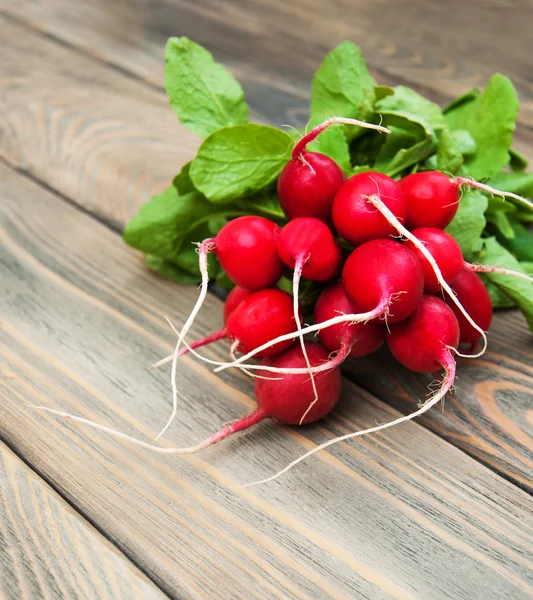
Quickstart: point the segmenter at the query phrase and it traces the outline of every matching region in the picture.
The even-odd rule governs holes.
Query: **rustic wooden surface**
[[[10,20],[5,20],[2,27],[6,60],[0,66],[4,92],[0,109],[0,120],[6,123],[4,135],[0,141],[0,153],[10,164],[29,173],[115,227],[121,228],[151,193],[164,189],[179,166],[194,155],[198,142],[192,134],[180,126],[170,109],[164,94],[39,35]],[[524,414],[531,397],[527,391],[517,396],[509,387],[504,394],[497,394],[497,410],[487,409],[486,394],[478,393],[477,383],[498,372],[492,367],[507,356],[507,371],[498,381],[502,383],[509,378],[519,386],[523,383],[522,364],[532,364],[533,344],[520,316],[512,317],[516,334],[511,345],[505,333],[506,326],[493,328],[495,335],[490,337],[492,352],[485,360],[470,364],[466,360],[460,374],[457,402],[448,401],[446,412],[433,411],[424,416],[424,423],[435,432],[527,489],[533,489],[532,422]],[[427,378],[407,374],[390,359],[386,363],[389,377],[376,379],[372,374],[382,359],[383,351],[379,357],[346,366],[347,375],[355,373],[357,381],[404,412],[413,409],[413,400],[427,394]],[[196,291],[188,289],[186,297],[192,299]],[[507,323],[510,317],[506,315],[495,320]],[[124,109],[124,97],[128,98],[128,109]]]
[[[438,598],[467,596],[473,585],[483,595],[510,593],[518,599],[533,594],[531,497],[417,424],[334,448],[269,485],[246,489],[237,486],[269,474],[321,440],[393,418],[396,412],[347,381],[340,411],[321,425],[297,430],[267,424],[193,458],[154,455],[24,406],[36,402],[111,424],[143,438],[152,438],[169,411],[167,372],[149,370],[146,366],[171,349],[172,337],[161,315],[183,320],[188,290],[150,275],[114,232],[6,167],[0,167],[1,225],[4,244],[2,289],[3,309],[1,334],[3,419],[1,436],[43,474],[77,508],[85,513],[168,594],[186,598],[269,597],[347,598],[354,597]],[[220,382],[202,365],[187,357],[179,363],[180,411],[167,439],[188,445],[252,407],[250,381],[232,374]],[[201,326],[212,329],[221,323],[217,299],[210,298]],[[210,355],[221,359],[225,347],[212,348]],[[456,577],[459,570],[469,577]]]
[[[197,292],[149,275],[136,254],[124,248],[118,235],[93,219],[93,215],[116,230],[193,155],[199,141],[178,124],[161,90],[163,45],[169,35],[186,35],[207,46],[242,82],[256,119],[276,123],[303,124],[311,75],[326,51],[344,38],[360,43],[375,77],[382,83],[412,85],[442,103],[498,71],[511,75],[523,100],[517,147],[531,158],[533,115],[528,2],[489,3],[321,2],[317,0],[237,2],[123,0],[119,2],[50,0],[1,1],[0,155],[8,165],[0,167],[0,360],[1,436],[77,510],[80,524],[86,516],[169,596],[184,598],[404,598],[531,597],[533,587],[531,501],[533,474],[532,419],[533,345],[521,318],[512,312],[497,317],[491,332],[491,350],[480,362],[461,362],[456,396],[446,399],[445,412],[434,411],[418,423],[351,444],[341,444],[271,485],[244,490],[237,485],[268,474],[322,440],[392,418],[426,394],[427,379],[400,371],[385,354],[351,365],[340,410],[322,425],[297,431],[264,426],[193,459],[155,456],[28,409],[24,404],[36,401],[107,422],[140,436],[153,437],[169,411],[167,372],[149,372],[145,366],[169,350],[173,339],[162,319],[164,313],[181,323]],[[180,365],[183,389],[179,419],[167,436],[177,444],[192,442],[251,407],[249,381],[227,372],[222,384],[203,366],[186,358]],[[220,324],[221,303],[211,296],[193,333],[200,335]],[[30,580],[39,571],[28,565],[20,571]],[[222,345],[205,353],[219,359],[226,348]],[[18,597],[13,588],[0,589],[9,598]],[[49,489],[35,474],[35,484]]]
[[[58,598],[73,599],[81,597],[94,600],[144,598],[152,600],[161,600],[167,597],[151,582],[112,544],[94,529],[33,471],[4,444],[0,442],[0,597],[25,599],[36,598]]]

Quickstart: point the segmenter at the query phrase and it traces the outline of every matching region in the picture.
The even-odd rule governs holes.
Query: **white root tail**
[[[316,447],[292,462],[273,476],[244,485],[243,487],[249,487],[269,482],[281,476],[298,464],[314,454],[327,448],[339,442],[345,441],[368,434],[374,433],[409,421],[422,415],[444,398],[453,385],[455,378],[455,363],[450,353],[446,352],[445,357],[443,357],[443,366],[445,369],[445,376],[440,389],[434,396],[421,405],[418,410],[408,415],[403,416],[391,422],[383,424],[364,430],[344,435],[328,441]]]
[[[507,269],[497,266],[484,265],[472,263],[465,263],[465,268],[470,271],[478,273],[491,273],[498,274],[507,275],[523,279],[532,283],[533,283],[533,277],[529,276],[528,274],[512,270]]]
[[[527,206],[533,210],[533,202],[530,201],[518,195],[511,192],[506,192],[498,190],[497,189],[469,178],[458,177],[454,180],[461,185],[463,184],[489,193],[492,195],[496,195],[505,198],[512,198]]]
[[[177,361],[180,353],[180,349],[185,337],[193,323],[205,300],[208,290],[209,277],[208,272],[208,254],[213,249],[215,244],[213,239],[206,239],[199,245],[199,266],[202,279],[200,293],[196,303],[181,331],[172,357],[171,377],[172,395],[172,412],[166,424],[156,437],[155,442],[165,433],[172,423],[177,413],[178,399],[178,392],[176,383],[177,367]]]
[[[469,358],[476,358],[482,356],[485,352],[487,345],[487,340],[486,333],[475,322],[464,308],[458,299],[455,293],[443,277],[441,272],[433,256],[427,249],[423,243],[406,228],[402,224],[384,203],[383,203],[378,195],[366,196],[367,201],[377,208],[398,233],[413,243],[413,244],[424,256],[430,264],[443,290],[447,292],[451,299],[472,327],[479,332],[483,340],[483,347],[479,353],[472,355],[463,355]],[[457,351],[456,351],[457,355],[464,356]]]

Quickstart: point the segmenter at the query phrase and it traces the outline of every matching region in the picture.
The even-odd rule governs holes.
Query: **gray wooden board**
[[[4,131],[0,144],[0,153],[14,166],[24,169],[96,215],[120,228],[152,192],[164,188],[183,162],[194,154],[198,141],[179,125],[162,94],[16,24],[4,21],[5,61],[0,64],[1,89],[0,118]],[[447,401],[445,412],[431,411],[422,422],[439,435],[464,449],[510,479],[530,489],[533,484],[531,424],[527,411],[531,395],[526,391],[515,392],[505,382],[523,386],[524,376],[533,377],[531,339],[523,319],[507,315],[496,319],[495,336],[491,338],[491,353],[481,362],[462,361],[459,371],[458,396]],[[408,374],[389,359],[383,363],[383,352],[378,358],[347,366],[347,371],[367,388],[405,412],[413,409],[413,399],[426,395],[427,378]],[[480,386],[481,379],[489,377],[486,384],[502,381],[497,396],[498,410],[489,410],[490,399]],[[176,288],[175,294],[186,302],[194,296],[196,290]],[[508,366],[505,376],[496,366],[502,361]],[[386,371],[386,377],[375,378],[375,373]],[[512,330],[512,344],[504,332]],[[220,311],[220,304],[213,304],[213,310]]]
[[[150,371],[146,366],[170,350],[173,338],[161,319],[165,312],[178,322],[190,308],[192,291],[150,276],[114,232],[6,167],[0,166],[1,276],[0,280],[1,436],[95,523],[169,594],[183,598],[503,598],[529,598],[533,592],[531,497],[414,422],[350,444],[339,444],[270,484],[248,489],[238,486],[269,474],[320,441],[397,417],[397,412],[347,381],[339,410],[322,424],[298,430],[265,423],[247,433],[190,458],[156,455],[27,407],[27,403],[45,404],[107,423],[145,439],[152,438],[170,411],[168,371]],[[178,417],[166,440],[182,444],[193,442],[253,407],[251,382],[235,373],[218,380],[206,366],[186,357],[179,361],[180,399]],[[210,296],[195,334],[220,325],[220,302]],[[208,352],[220,359],[228,348],[219,344]]]
[[[32,470],[5,445],[0,442],[0,597],[7,600],[30,600],[39,598],[88,599],[120,599],[129,600],[133,598],[162,599],[167,597],[123,555],[55,492]]]

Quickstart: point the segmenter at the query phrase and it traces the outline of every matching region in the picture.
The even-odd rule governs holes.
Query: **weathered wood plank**
[[[129,600],[133,598],[162,599],[167,597],[150,581],[122,554],[78,513],[74,510],[35,473],[6,446],[0,442],[0,597],[6,600],[36,600],[40,598],[89,599],[120,599]]]
[[[297,0],[290,2],[258,0],[252,3],[236,0],[220,3],[213,0],[162,0],[156,4],[143,0],[127,0],[111,5],[103,0],[80,0],[74,4],[67,0],[20,0],[14,4],[6,2],[5,11],[35,27],[160,86],[162,81],[162,49],[167,38],[173,35],[185,35],[209,48],[241,78],[253,106],[275,122],[298,115],[307,118],[305,106],[311,76],[327,51],[345,39],[351,40],[360,46],[370,67],[384,83],[406,82],[445,102],[472,87],[482,85],[496,71],[513,78],[522,100],[521,121],[531,127],[533,123],[533,78],[529,60],[533,46],[528,24],[533,10],[530,0],[466,3],[460,0],[438,3],[381,0],[377,2],[345,0],[334,4],[313,0]]]
[[[161,320],[164,312],[178,321],[189,308],[195,291],[150,276],[112,231],[15,173],[0,165],[0,222],[3,241],[0,284],[2,436],[31,464],[44,473],[74,506],[79,506],[166,591],[183,598],[370,598],[529,597],[533,591],[531,497],[415,423],[351,444],[340,444],[272,484],[246,490],[237,485],[268,474],[323,439],[393,418],[397,412],[347,381],[339,412],[320,425],[299,430],[266,424],[199,455],[185,458],[154,455],[23,406],[35,402],[74,412],[150,439],[164,421],[169,409],[168,372],[147,370],[147,365],[170,349],[173,337]],[[236,374],[218,380],[207,368],[187,357],[179,362],[180,404],[178,419],[168,437],[181,443],[193,442],[251,407],[251,382]],[[220,325],[220,302],[211,296],[194,333]],[[228,349],[220,344],[205,352],[220,359]]]
[[[0,151],[13,165],[26,169],[76,202],[120,226],[129,218],[153,190],[166,185],[187,153],[193,154],[196,142],[177,123],[161,94],[53,43],[12,23],[4,23],[5,60],[0,66],[2,93],[0,116],[5,132],[0,141]],[[524,437],[530,430],[523,411],[517,410],[516,396],[507,392],[498,396],[498,408],[517,435],[502,430],[502,415],[494,410],[485,415],[486,403],[477,383],[489,373],[481,361],[470,365],[462,365],[459,374],[459,395],[456,401],[447,401],[445,413],[431,412],[424,420],[426,426],[476,456],[509,478],[526,486],[532,486],[531,440]],[[380,357],[355,368],[364,385],[394,402],[402,410],[411,410],[413,399],[425,395],[426,380],[415,375],[408,375],[389,360],[386,367],[389,378],[378,386],[373,373],[384,370]],[[519,383],[523,373],[531,373],[530,338],[525,329],[515,326],[516,336],[512,344],[502,335],[496,336],[491,366],[496,364],[500,355],[511,352],[515,359],[508,377]],[[412,385],[391,392],[392,381]]]

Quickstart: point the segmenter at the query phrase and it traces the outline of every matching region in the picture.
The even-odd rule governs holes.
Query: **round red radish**
[[[279,236],[277,246],[279,255],[284,264],[294,270],[297,261],[303,261],[302,276],[312,281],[326,281],[338,275],[342,265],[342,250],[327,225],[315,218],[296,218],[283,227]]]
[[[236,350],[242,353],[248,353],[277,337],[294,332],[297,328],[293,311],[293,300],[291,295],[279,289],[267,289],[255,292],[243,300],[235,310],[229,315],[226,326],[228,336],[231,342],[238,340],[239,344]],[[294,340],[288,340],[276,344],[260,352],[257,356],[266,356],[275,354],[291,345]]]
[[[407,208],[406,226],[410,229],[425,227],[432,227],[443,229],[450,223],[458,210],[459,202],[458,183],[444,174],[437,171],[426,171],[408,175],[399,181],[399,185],[406,198]]]
[[[407,209],[404,195],[396,181],[380,172],[363,172],[348,179],[337,192],[333,204],[332,214],[334,225],[337,231],[346,241],[355,246],[370,240],[397,236],[397,232],[379,211],[367,201],[367,196],[378,195],[384,203],[401,222],[405,221]]]
[[[243,288],[237,285],[230,291],[225,301],[224,306],[224,312],[223,316],[224,324],[226,324],[228,319],[230,315],[240,304],[243,300],[253,293],[251,290]]]
[[[322,345],[331,352],[339,351],[342,345],[346,344],[351,347],[349,357],[356,358],[371,354],[381,346],[385,340],[385,325],[376,321],[352,324],[348,323],[342,323],[330,326],[320,330],[319,335]],[[342,314],[352,314],[362,312],[347,297],[340,282],[329,285],[320,295],[316,303],[314,315],[314,323],[321,323]]]
[[[250,290],[258,290],[270,287],[276,284],[283,272],[284,266],[278,256],[276,248],[280,227],[275,223],[263,217],[251,216],[243,216],[231,221],[222,228],[214,240],[214,252],[217,256],[224,270],[233,283]]]
[[[462,270],[454,280],[451,287],[456,294],[457,298],[474,322],[485,332],[489,329],[492,319],[492,315],[493,311],[490,296],[487,290],[479,276],[472,272],[467,270]],[[466,343],[471,343],[475,344],[481,337],[480,333],[475,329],[471,325],[450,298],[446,296],[445,301],[454,313],[458,321],[460,330],[460,341]]]
[[[384,302],[391,300],[387,321],[392,324],[401,321],[408,317],[417,307],[423,292],[424,277],[422,268],[414,253],[401,243],[390,240],[379,239],[367,242],[355,249],[346,260],[342,274],[342,282],[347,297],[364,312],[373,310]]]
[[[280,205],[289,220],[301,217],[312,217],[331,224],[331,209],[334,196],[345,180],[344,173],[334,160],[324,154],[304,151],[296,157],[291,159],[281,172],[277,188]]]
[[[313,388],[308,374],[284,374],[282,379],[274,379],[281,376],[276,373],[272,373],[272,379],[255,379],[255,393],[259,410],[263,412],[265,417],[270,417],[279,422],[291,425],[300,424],[301,418],[315,398]],[[306,424],[319,420],[330,412],[334,407],[339,399],[341,388],[341,375],[339,369],[334,369],[318,373],[314,377],[318,395],[318,399],[301,424]],[[276,355],[265,358],[260,364],[278,368],[305,368],[306,364],[301,347],[297,344]],[[311,366],[318,366],[329,360],[329,353],[318,343],[305,341],[305,345]]]
[[[459,325],[453,311],[445,302],[433,296],[423,296],[416,311],[405,321],[391,326],[387,336],[387,343],[396,359],[404,366],[411,370],[419,372],[433,372],[448,364],[450,355],[449,348],[457,349],[459,342]]]
[[[464,267],[464,261],[460,247],[452,236],[440,229],[432,227],[422,227],[412,231],[412,234],[421,241],[435,260],[446,283],[451,283]],[[436,293],[442,288],[430,263],[422,253],[411,241],[407,240],[404,244],[411,249],[417,257],[421,264],[424,272],[424,291],[430,293]]]

